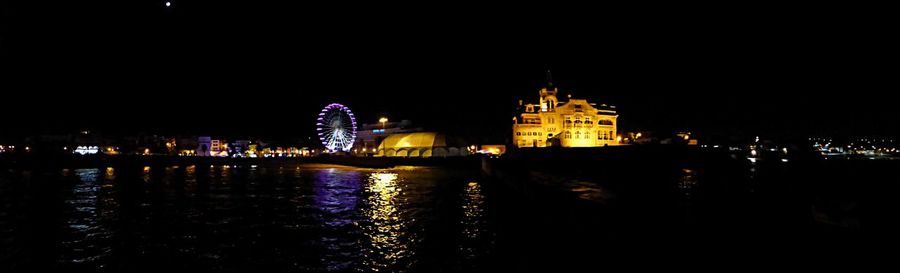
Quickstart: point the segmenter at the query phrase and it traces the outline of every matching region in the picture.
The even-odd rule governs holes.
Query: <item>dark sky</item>
[[[0,136],[87,129],[121,133],[147,132],[217,134],[286,137],[312,134],[315,114],[331,101],[348,105],[362,122],[374,122],[382,114],[394,119],[408,119],[435,130],[500,139],[510,130],[510,114],[519,98],[533,101],[549,67],[564,94],[619,106],[621,130],[692,130],[701,134],[786,135],[830,134],[843,135],[898,135],[899,101],[886,94],[898,89],[887,80],[896,70],[895,42],[885,32],[881,16],[844,9],[822,11],[804,7],[693,7],[608,6],[569,8],[546,6],[380,5],[323,7],[285,1],[173,1],[173,7],[166,9],[161,1],[7,1],[3,3],[0,51],[5,78],[0,85],[0,123],[5,125]],[[57,113],[44,118],[36,115],[53,111]]]

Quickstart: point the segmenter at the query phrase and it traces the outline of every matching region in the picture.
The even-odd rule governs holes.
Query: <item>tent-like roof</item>
[[[424,148],[447,147],[446,138],[443,134],[432,132],[415,132],[417,133],[394,134],[389,136],[383,140],[379,146],[379,149],[390,149],[413,148]]]

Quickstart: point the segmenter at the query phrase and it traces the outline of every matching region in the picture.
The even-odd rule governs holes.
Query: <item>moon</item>
[[[165,2],[165,5],[166,7],[170,7],[171,6],[171,2],[167,2],[169,1]]]

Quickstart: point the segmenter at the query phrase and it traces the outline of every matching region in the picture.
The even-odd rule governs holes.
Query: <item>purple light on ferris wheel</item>
[[[333,152],[341,151],[345,152],[349,152],[356,139],[357,133],[357,123],[354,115],[348,107],[337,103],[333,103],[328,105],[320,111],[316,126],[321,141],[328,151]]]

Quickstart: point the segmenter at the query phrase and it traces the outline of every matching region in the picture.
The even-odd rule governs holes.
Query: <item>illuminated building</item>
[[[513,118],[513,145],[520,148],[557,146],[566,147],[600,147],[610,145],[617,145],[617,119],[618,115],[615,107],[604,104],[599,105],[591,103],[584,99],[573,99],[570,94],[568,101],[562,102],[557,99],[558,88],[554,87],[551,81],[548,85],[539,91],[540,98],[538,104],[524,104],[519,100],[520,111],[519,116]]]
[[[399,122],[390,122],[386,119],[382,122],[371,124],[363,124],[361,129],[357,133],[356,143],[354,145],[354,154],[358,154],[362,155],[367,154],[371,155],[376,153],[376,150],[380,142],[382,141],[392,134],[411,133],[424,131],[422,128],[413,127],[411,120],[403,120]]]
[[[452,138],[449,139],[443,134],[432,132],[418,132],[416,133],[394,134],[389,136],[382,141],[378,147],[376,156],[397,157],[437,157],[460,156],[465,156],[471,154],[467,146]]]
[[[229,154],[233,157],[245,157],[249,147],[253,142],[249,140],[237,140],[231,142],[228,147]]]
[[[199,137],[197,143],[197,150],[196,155],[201,156],[210,156],[210,152],[209,148],[211,144],[211,137]]]
[[[258,151],[259,145],[257,144],[248,144],[246,155],[248,157],[253,158],[257,158],[258,156]]]
[[[171,155],[176,153],[177,143],[176,139],[174,138],[168,138],[170,139],[166,139],[165,143],[166,149],[167,154],[170,154]]]
[[[506,151],[506,145],[481,145],[480,149],[476,152],[483,154],[490,155],[501,155],[505,153]]]
[[[201,156],[228,157],[228,148],[227,143],[223,140],[215,140],[208,136],[202,136],[198,138],[198,143],[196,155]]]

